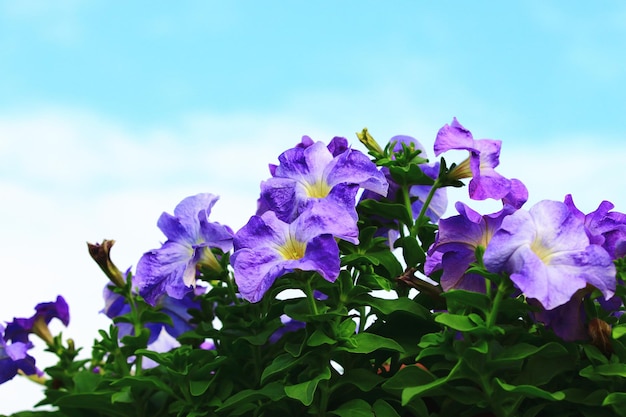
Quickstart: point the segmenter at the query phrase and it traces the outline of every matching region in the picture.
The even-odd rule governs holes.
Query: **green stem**
[[[229,294],[234,304],[237,305],[241,303],[240,299],[237,297],[236,292],[234,286],[234,277],[232,273],[228,273],[227,276],[226,280],[227,288]]]
[[[497,292],[493,300],[492,305],[491,312],[490,310],[486,325],[489,329],[495,324],[497,316],[499,312],[499,307],[504,296],[506,291],[506,285],[501,283],[498,286]],[[487,282],[485,283],[488,285],[491,283]]]
[[[316,301],[314,295],[314,293],[312,289],[311,282],[313,278],[313,274],[305,280],[305,288],[304,288],[309,305],[310,310],[312,315],[319,315],[319,312],[317,308]]]
[[[425,217],[425,214],[433,198],[436,191],[441,187],[441,182],[440,184],[439,179],[437,179],[434,183],[430,190],[417,218],[416,223],[417,224],[421,224],[422,219]]]

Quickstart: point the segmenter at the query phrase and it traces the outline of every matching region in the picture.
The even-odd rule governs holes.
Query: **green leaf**
[[[412,216],[409,215],[405,206],[401,204],[387,203],[371,199],[360,201],[359,207],[362,212],[367,215],[375,215],[394,220],[398,220],[405,224],[412,224],[413,222]]]
[[[485,313],[490,311],[490,299],[486,294],[469,291],[452,289],[441,294],[441,296],[445,298],[450,312],[454,312],[458,310],[463,310],[469,307],[474,307]]]
[[[159,378],[155,376],[126,376],[112,383],[111,386],[120,388],[127,387],[143,389],[150,389],[159,391],[163,391],[171,395],[175,395],[168,384],[164,382]]]
[[[494,358],[493,362],[511,362],[520,361],[529,357],[540,354],[546,357],[552,357],[564,355],[567,355],[568,353],[564,346],[555,342],[551,342],[541,346],[536,346],[525,343],[519,343],[511,346],[507,346],[503,351]]]
[[[373,409],[375,417],[401,417],[392,406],[387,402],[381,399],[377,399],[373,405]]]
[[[406,263],[407,267],[413,267],[424,262],[425,258],[424,251],[421,247],[416,238],[411,236],[408,236],[397,239],[393,246],[403,248],[403,256]]]
[[[337,343],[337,341],[328,336],[318,327],[310,336],[307,341],[307,345],[313,347],[320,346],[326,344],[332,345]]]
[[[446,313],[441,313],[435,317],[435,321],[442,324],[455,330],[462,331],[469,331],[477,329],[479,326],[467,316],[463,315],[454,314]]]
[[[189,381],[189,383],[190,393],[194,396],[200,396],[204,394],[206,392],[210,385],[213,380],[209,379],[210,380],[195,380]]]
[[[613,339],[618,339],[625,335],[626,335],[626,325],[622,324],[623,325],[618,325],[613,327],[612,331],[612,335]]]
[[[517,386],[508,384],[502,381],[498,378],[494,378],[494,380],[499,387],[508,392],[511,392],[521,394],[529,398],[539,398],[551,401],[560,401],[565,398],[565,394],[559,391],[552,393],[549,392],[532,385],[517,385]]]
[[[284,387],[285,394],[289,397],[300,401],[303,405],[308,406],[312,404],[315,392],[320,381],[325,380],[329,380],[331,376],[330,368],[326,367],[318,376],[308,381],[293,385]]]
[[[386,379],[368,369],[356,368],[345,373],[333,386],[333,390],[335,390],[339,387],[348,384],[354,385],[362,391],[365,392],[369,392]]]
[[[263,372],[261,378],[261,382],[262,384],[270,377],[289,368],[299,362],[301,358],[296,358],[289,353],[285,353],[278,356],[273,360],[271,364],[266,367]]]
[[[386,349],[399,352],[404,352],[402,346],[392,339],[386,338],[382,336],[370,333],[359,333],[348,339],[352,342],[353,346],[342,346],[337,349],[355,353],[370,353],[379,349]]]
[[[365,400],[359,399],[353,399],[343,404],[337,409],[330,412],[332,414],[334,414],[340,417],[376,417],[373,412],[371,406]]]
[[[272,382],[258,390],[250,389],[242,390],[231,396],[216,410],[218,412],[233,408],[242,404],[249,404],[261,399],[267,398],[273,401],[276,401],[285,396],[286,386],[284,389],[282,384],[278,382]]]
[[[402,397],[402,404],[403,406],[409,403],[414,397],[422,395],[432,390],[440,387],[447,383],[448,381],[456,378],[462,363],[463,362],[459,361],[455,365],[446,376],[435,380],[425,384],[421,384],[416,386],[410,386],[403,389],[401,399]]]
[[[430,318],[431,314],[428,310],[421,305],[408,298],[404,297],[396,299],[385,299],[374,297],[368,294],[363,294],[356,299],[363,305],[369,305],[376,311],[384,315],[388,315],[398,311],[402,311],[413,315],[423,319],[427,319]]]

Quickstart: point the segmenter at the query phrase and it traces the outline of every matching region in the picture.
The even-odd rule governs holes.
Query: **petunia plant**
[[[307,137],[269,163],[268,177],[260,182],[258,203],[241,229],[235,231],[210,215],[219,197],[207,192],[188,197],[156,221],[166,240],[159,248],[147,250],[134,267],[119,269],[111,259],[112,239],[88,245],[89,253],[105,275],[101,312],[111,319],[110,327],[102,330],[88,353],[60,334],[52,335],[48,325],[53,318],[69,326],[69,308],[63,297],[36,306],[34,316],[0,324],[0,384],[22,375],[44,386],[38,409],[14,414],[21,417],[130,416],[320,416],[329,417],[626,416],[626,318],[624,314],[626,263],[626,216],[605,200],[590,214],[577,209],[572,195],[525,205],[532,193],[519,179],[503,177],[498,171],[501,140],[478,139],[455,118],[434,134],[433,161],[421,142],[407,135],[392,136],[383,146],[365,128],[356,135],[366,152],[353,148],[346,138],[334,137],[327,143]],[[469,200],[495,199],[502,208],[492,213],[479,213],[470,202],[455,202],[455,213],[447,213],[449,187],[468,187]],[[41,371],[30,349],[41,342],[59,362]],[[446,159],[449,151],[468,151],[467,158],[455,163]]]

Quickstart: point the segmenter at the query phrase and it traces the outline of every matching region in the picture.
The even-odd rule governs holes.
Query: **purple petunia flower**
[[[571,195],[565,196],[565,203],[573,214],[583,221],[585,226],[585,230],[589,238],[591,243],[600,245],[610,254],[613,259],[618,259],[626,255],[626,214],[613,211],[614,205],[608,201],[603,201],[596,210],[586,215],[575,206]]]
[[[286,151],[279,156],[280,164],[272,172],[273,177],[261,183],[261,196],[257,216],[266,211],[274,211],[280,220],[290,222],[303,212],[312,200],[327,199],[342,208],[356,220],[355,200],[358,189],[362,188],[386,195],[388,186],[384,176],[367,156],[360,152],[349,148],[334,155],[324,143],[317,142],[311,145],[298,146]],[[337,149],[342,150],[343,146],[337,142]]]
[[[69,308],[67,303],[62,296],[58,296],[55,302],[47,302],[38,304],[35,308],[36,312],[31,318],[15,318],[12,322],[8,323],[4,335],[6,339],[15,342],[29,343],[29,334],[34,333],[47,343],[52,345],[53,341],[53,337],[48,329],[48,325],[53,318],[58,318],[66,327],[69,323]]]
[[[509,273],[511,279],[526,297],[537,299],[545,309],[549,310],[567,303],[576,292],[589,284],[600,290],[607,300],[614,294],[616,283],[616,271],[610,255],[599,245],[591,244],[585,231],[584,222],[570,211],[566,204],[555,201],[544,200],[538,203],[529,210],[519,210],[504,218],[499,230],[494,234],[485,252],[483,260],[489,271]]]
[[[487,139],[475,140],[470,131],[465,128],[454,118],[451,124],[443,126],[438,133],[434,145],[435,156],[452,149],[461,150],[468,150],[470,154],[469,158],[457,166],[450,174],[457,179],[472,178],[469,184],[469,196],[475,200],[483,200],[488,198],[501,199],[510,192],[511,185],[510,180],[497,173],[494,169],[499,163],[499,155],[502,141]]]
[[[39,374],[39,370],[35,366],[35,359],[27,353],[28,349],[32,348],[31,342],[15,342],[8,344],[9,339],[5,337],[5,330],[4,326],[0,324],[0,384],[10,380],[17,375],[18,371],[21,371],[27,375]]]
[[[268,211],[259,216],[253,216],[245,226],[236,233],[234,242],[235,250],[231,258],[236,283],[243,298],[251,302],[258,302],[278,277],[296,270],[316,271],[327,280],[332,282],[337,278],[340,268],[339,250],[335,237],[358,244],[358,229],[354,220],[327,201],[320,200],[311,203],[306,211],[289,224],[279,219],[274,212]]]
[[[174,298],[181,299],[195,286],[197,265],[206,265],[218,270],[219,264],[210,248],[217,248],[226,252],[232,248],[232,233],[230,229],[217,223],[208,221],[210,210],[218,199],[215,195],[205,193],[185,198],[174,210],[174,216],[164,212],[159,219],[157,225],[168,239],[160,248],[146,252],[138,262],[135,279],[139,287],[141,296],[151,305],[155,305],[158,299],[165,293]]]
[[[457,202],[455,206],[460,215],[439,220],[439,229],[434,243],[428,251],[424,269],[427,275],[438,270],[443,270],[440,282],[444,292],[454,288],[480,292],[485,291],[485,278],[477,274],[467,274],[466,271],[470,264],[477,261],[475,254],[478,246],[486,248],[505,217],[518,209],[526,202],[528,195],[526,187],[519,180],[513,179],[512,183],[511,192],[502,199],[503,209],[495,214],[481,215],[461,202]]]
[[[173,325],[162,323],[146,323],[146,327],[150,330],[150,336],[148,344],[154,343],[163,330],[175,338],[188,331],[192,330],[195,326],[190,323],[191,316],[188,311],[191,309],[200,309],[200,302],[195,300],[195,297],[204,293],[206,288],[197,285],[194,290],[185,294],[183,298],[179,300],[164,294],[157,299],[155,305],[161,312],[167,314],[171,319]],[[107,284],[103,291],[105,306],[102,312],[108,317],[112,319],[130,312],[130,306],[122,295],[111,290],[110,284]],[[120,339],[125,336],[134,334],[133,325],[125,322],[115,323],[119,330],[118,335]]]
[[[477,274],[467,274],[466,271],[472,262],[476,262],[476,250],[479,246],[486,248],[495,232],[499,229],[503,219],[508,213],[504,210],[497,213],[482,216],[461,202],[457,202],[455,206],[460,215],[439,220],[439,228],[435,242],[428,251],[424,271],[428,275],[437,270],[442,270],[440,282],[442,289],[446,291],[453,289],[462,289],[479,292],[485,292],[485,278]]]

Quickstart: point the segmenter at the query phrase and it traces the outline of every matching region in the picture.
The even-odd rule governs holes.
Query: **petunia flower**
[[[55,302],[47,302],[38,304],[35,308],[36,312],[31,318],[15,318],[12,322],[8,323],[4,334],[6,339],[15,342],[29,343],[29,334],[35,334],[50,345],[53,343],[53,337],[49,330],[48,325],[53,318],[58,318],[66,327],[69,323],[69,308],[67,303],[63,297],[59,295]]]
[[[357,216],[354,206],[358,189],[362,188],[386,195],[388,186],[384,176],[367,156],[360,152],[349,148],[335,155],[320,141],[309,146],[292,148],[279,155],[279,164],[273,171],[273,177],[261,183],[261,197],[257,216],[266,211],[274,211],[280,220],[290,222],[303,212],[312,200],[326,199],[341,207],[356,220]]]
[[[5,327],[0,323],[0,384],[12,379],[20,371],[27,375],[39,374],[39,372],[35,365],[35,359],[26,353],[33,345],[29,342],[16,342],[8,343],[9,339],[5,338]]]
[[[197,285],[194,290],[185,294],[182,299],[178,299],[171,297],[166,294],[162,294],[156,301],[155,306],[163,313],[169,316],[172,321],[172,325],[165,323],[146,323],[145,325],[150,331],[149,344],[154,343],[163,330],[171,336],[175,338],[188,331],[192,330],[195,326],[189,322],[192,317],[189,313],[189,309],[200,309],[200,302],[195,300],[196,296],[204,293],[206,288]],[[105,306],[101,312],[111,319],[130,313],[130,306],[122,295],[110,289],[110,284],[107,284],[103,291],[103,295],[105,302]],[[124,336],[134,334],[133,325],[125,322],[115,323],[119,330],[118,335],[120,339]]]
[[[215,195],[205,193],[185,198],[175,209],[173,216],[164,212],[160,217],[157,224],[168,240],[159,248],[146,252],[139,261],[136,270],[135,281],[139,287],[141,296],[151,305],[155,305],[158,299],[165,293],[174,298],[181,299],[195,286],[197,269],[198,265],[205,265],[216,269],[220,268],[219,263],[210,249],[217,248],[225,252],[232,248],[232,231],[227,227],[208,220],[211,209],[218,199]]]
[[[519,180],[513,179],[512,183],[511,192],[502,199],[503,209],[493,214],[482,215],[473,210],[462,202],[457,202],[455,206],[459,214],[439,221],[439,227],[434,244],[429,248],[424,268],[426,274],[429,275],[435,271],[442,270],[440,282],[443,290],[447,291],[454,288],[480,292],[484,292],[485,286],[484,277],[477,274],[469,274],[465,272],[471,264],[477,261],[475,254],[478,247],[486,248],[505,217],[518,209],[526,202],[528,195],[526,187]]]
[[[442,270],[440,281],[441,286],[444,291],[452,289],[462,289],[479,292],[485,292],[485,278],[477,274],[465,273],[470,264],[476,262],[476,250],[479,246],[486,248],[495,232],[499,228],[503,218],[508,214],[504,211],[483,216],[460,201],[455,206],[459,215],[439,220],[439,229],[434,243],[428,251],[424,268],[425,274],[429,275],[438,270]]]
[[[443,126],[438,133],[434,145],[435,156],[449,150],[466,150],[470,152],[470,156],[450,172],[453,179],[472,178],[469,184],[469,196],[475,200],[483,200],[488,198],[501,199],[510,192],[511,185],[510,180],[497,173],[494,168],[499,165],[499,155],[501,147],[501,141],[488,139],[475,140],[470,131],[465,128],[454,118],[451,124]]]
[[[596,210],[586,215],[575,206],[572,196],[569,193],[565,198],[565,203],[573,214],[584,222],[586,233],[592,243],[600,245],[610,254],[613,259],[618,259],[626,255],[626,214],[614,211],[610,211],[615,207],[610,201],[603,201]]]
[[[519,210],[504,218],[500,227],[495,233],[486,249],[483,260],[489,271],[509,273],[511,279],[526,297],[536,299],[545,309],[549,310],[567,303],[577,291],[588,285],[598,288],[607,299],[614,294],[616,283],[616,270],[610,255],[600,245],[590,244],[582,221],[570,211],[566,204],[555,201],[544,200],[536,204],[529,210]]]
[[[251,302],[258,302],[279,276],[298,270],[315,271],[328,281],[333,282],[339,274],[340,267],[339,250],[335,237],[358,244],[358,230],[356,222],[324,200],[311,203],[307,210],[290,223],[280,220],[273,211],[253,216],[246,225],[236,233],[234,242],[235,250],[231,258],[236,283],[243,298]]]

